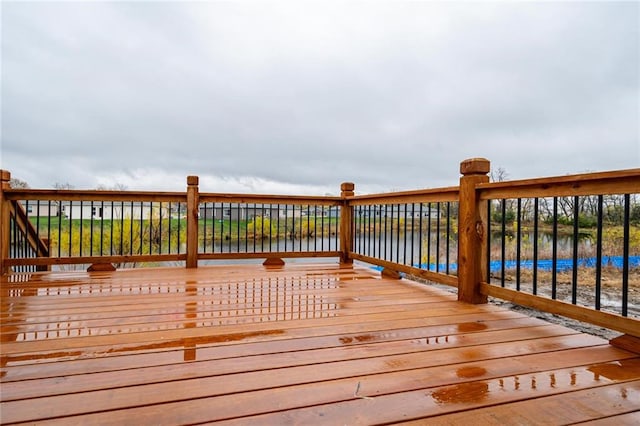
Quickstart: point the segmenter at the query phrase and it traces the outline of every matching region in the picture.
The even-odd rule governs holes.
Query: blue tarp
[[[602,266],[610,266],[621,270],[623,266],[623,256],[603,256],[602,261]],[[556,260],[556,272],[562,272],[572,270],[573,266],[573,259],[563,259]],[[582,267],[595,268],[597,263],[596,257],[590,258],[579,258],[577,261],[578,267]],[[537,270],[550,271],[553,269],[553,263],[551,259],[537,259]],[[502,263],[499,259],[490,262],[490,268],[491,272],[499,272],[502,268]],[[629,268],[640,267],[640,256],[629,256]],[[520,269],[533,269],[533,260],[520,260]],[[514,260],[505,260],[504,265],[505,269],[510,270],[516,269],[518,263]],[[436,270],[436,264],[432,263],[427,269],[427,264],[417,265],[413,265],[422,269]],[[452,262],[449,266],[449,271],[453,272],[457,270],[457,264]],[[446,264],[442,263],[437,266],[440,272],[446,271]]]

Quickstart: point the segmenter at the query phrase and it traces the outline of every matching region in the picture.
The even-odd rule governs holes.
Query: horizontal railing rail
[[[353,210],[352,237],[352,248],[349,257],[385,268],[414,275],[426,279],[457,287],[457,219],[459,188],[452,187],[435,190],[421,190],[348,197],[349,205]]]

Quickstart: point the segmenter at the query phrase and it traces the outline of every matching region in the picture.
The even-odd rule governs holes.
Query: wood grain
[[[352,265],[291,263],[274,269],[258,265],[237,265],[68,273],[45,272],[1,278],[0,421],[4,424],[171,424],[219,422],[237,424],[366,424],[382,422],[423,421],[463,423],[499,419],[503,424],[532,418],[542,406],[550,423],[588,420],[629,422],[634,419],[640,388],[640,357],[635,353],[610,345],[607,341],[491,305],[475,305],[458,302],[454,294],[408,280],[386,279],[374,270]]]

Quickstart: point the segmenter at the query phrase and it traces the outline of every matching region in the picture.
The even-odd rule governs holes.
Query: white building
[[[162,219],[169,219],[170,212],[168,203],[163,203],[162,208],[160,203],[140,202],[82,201],[63,201],[60,203],[62,215],[68,219],[104,219],[108,220],[117,219],[132,219],[136,220],[153,218]]]
[[[20,201],[20,203],[27,213],[28,217],[53,217],[58,216],[58,206],[55,202],[41,201]]]

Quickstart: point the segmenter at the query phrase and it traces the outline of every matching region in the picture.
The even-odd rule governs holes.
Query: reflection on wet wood
[[[0,416],[1,423],[170,424],[218,421],[240,424],[362,424],[409,421],[439,424],[493,423],[498,424],[598,422],[635,420],[640,409],[640,357],[603,340],[490,305],[469,305],[457,302],[452,294],[405,280],[391,280],[367,268],[314,264],[294,264],[276,268],[253,265],[208,267],[193,269],[170,268],[87,273],[41,273],[3,278],[1,288],[1,389]]]

